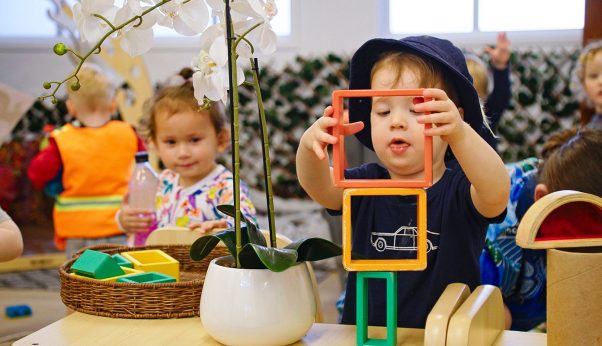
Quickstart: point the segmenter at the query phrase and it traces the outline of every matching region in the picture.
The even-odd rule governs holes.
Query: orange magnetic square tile
[[[427,265],[427,200],[425,190],[413,188],[353,188],[344,190],[343,201],[343,211],[342,213],[343,225],[342,243],[343,247],[343,265],[346,270],[351,271],[385,271],[424,270]],[[351,235],[352,230],[351,221],[351,198],[354,196],[382,196],[384,195],[397,195],[406,196],[415,195],[417,198],[417,231],[415,236],[417,237],[417,257],[413,259],[351,259],[352,246]],[[377,238],[376,242],[381,240]],[[383,246],[386,246],[386,240]]]
[[[423,89],[401,89],[379,90],[365,89],[367,90],[335,90],[332,95],[333,117],[339,121],[338,125],[333,127],[333,135],[339,139],[333,146],[333,168],[334,182],[335,186],[342,188],[362,188],[395,187],[413,188],[428,187],[432,185],[432,136],[425,136],[424,153],[424,180],[376,179],[344,179],[345,162],[344,133],[343,114],[344,108],[343,104],[345,98],[383,96],[415,96],[419,97],[423,95]],[[430,128],[432,124],[425,124],[425,128]]]

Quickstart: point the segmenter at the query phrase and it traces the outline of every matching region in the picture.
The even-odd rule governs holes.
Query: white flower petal
[[[210,47],[209,54],[218,66],[224,66],[228,64],[228,53],[227,46],[225,40],[223,36],[217,37]]]
[[[121,43],[122,48],[131,56],[137,56],[145,53],[152,48],[154,35],[151,27],[147,29],[133,29],[126,33]]]
[[[183,5],[178,14],[174,19],[174,29],[178,32],[184,35],[195,35],[203,31],[207,27],[209,20],[209,11],[204,1],[196,0],[191,0],[191,1]]]
[[[239,85],[243,84],[245,80],[245,76],[244,71],[241,66],[238,66],[237,64],[237,85]]]

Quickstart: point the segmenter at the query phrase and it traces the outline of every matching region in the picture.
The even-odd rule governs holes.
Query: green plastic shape
[[[165,283],[176,282],[176,279],[174,277],[157,272],[147,272],[145,273],[135,274],[124,277],[117,279],[117,282],[134,283]]]
[[[124,272],[113,258],[108,254],[103,252],[87,249],[81,254],[71,267],[71,271],[79,275],[96,279],[103,279],[116,276],[123,275]]]
[[[120,254],[115,254],[111,256],[118,264],[119,266],[124,267],[133,268],[133,263]]]
[[[357,272],[357,276],[356,283],[357,287],[356,304],[356,335],[357,345],[384,346],[394,346],[397,342],[397,272]],[[368,279],[375,279],[382,279],[386,280],[386,298],[387,304],[386,319],[387,339],[368,339]]]

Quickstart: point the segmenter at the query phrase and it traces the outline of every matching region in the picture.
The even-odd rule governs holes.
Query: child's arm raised
[[[431,123],[437,126],[425,130],[425,134],[431,136],[440,136],[444,141],[448,142],[455,156],[471,184],[471,197],[476,208],[484,217],[494,217],[499,215],[505,208],[509,197],[510,181],[508,174],[500,157],[470,125],[463,121],[459,110],[442,89],[426,89],[423,96],[434,100],[415,105],[415,112],[422,112],[431,111],[430,115],[416,117],[419,123]]]
[[[301,138],[296,157],[296,164],[297,174],[300,184],[312,199],[324,207],[335,210],[339,210],[342,205],[342,198],[343,190],[334,186],[333,181],[332,171],[329,165],[328,155],[326,149],[327,145],[337,143],[338,139],[328,131],[337,124],[337,120],[331,117],[334,109],[330,106],[324,110],[323,116],[311,125],[305,132]],[[350,128],[349,134],[360,131],[363,127],[363,124],[357,124]]]

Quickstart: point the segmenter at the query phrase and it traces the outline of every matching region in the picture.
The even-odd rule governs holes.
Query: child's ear
[[[77,113],[72,101],[69,99],[66,100],[66,105],[68,113],[70,115],[75,117]]]
[[[543,197],[549,193],[547,186],[544,184],[537,184],[535,188],[534,195],[534,200],[536,201]]]
[[[230,136],[230,130],[226,128],[223,128],[218,132],[217,137],[218,151],[221,153],[225,151],[229,146],[231,137]]]
[[[118,107],[117,98],[113,98],[109,106],[108,107],[108,112],[112,114],[116,112]]]

